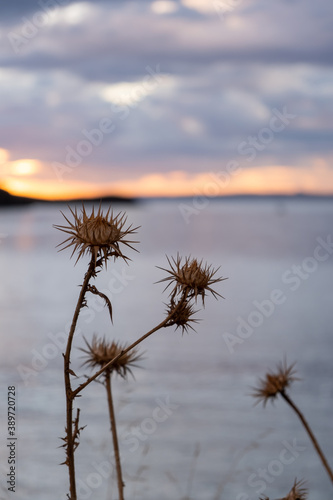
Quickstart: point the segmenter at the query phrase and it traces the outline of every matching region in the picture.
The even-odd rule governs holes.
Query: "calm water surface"
[[[307,479],[311,500],[331,500],[332,485],[297,418],[282,400],[266,407],[254,406],[251,389],[258,379],[286,357],[288,362],[295,362],[301,380],[294,383],[290,392],[307,417],[329,461],[333,465],[332,414],[333,249],[329,248],[333,237],[333,205],[326,201],[291,200],[214,201],[186,221],[177,202],[153,202],[114,208],[127,211],[129,222],[139,226],[140,253],[127,251],[133,262],[112,264],[96,279],[96,285],[111,297],[114,314],[113,327],[102,304],[92,298],[79,321],[72,366],[78,375],[84,376],[80,348],[95,332],[128,343],[163,320],[167,298],[163,284],[153,284],[166,275],[155,266],[167,267],[166,255],[192,255],[211,263],[227,279],[215,287],[226,299],[207,297],[206,308],[196,314],[201,320],[194,333],[184,334],[171,328],[158,332],[142,345],[145,358],[134,372],[135,380],[114,380],[114,387],[127,500],[256,500],[265,494],[273,500],[286,494],[296,477]],[[37,205],[0,211],[1,333],[1,439],[0,443],[1,499],[15,498],[7,489],[6,406],[8,385],[17,387],[17,479],[15,500],[63,500],[67,491],[67,470],[59,465],[64,459],[60,438],[64,433],[65,413],[61,354],[87,263],[84,258],[75,266],[69,250],[57,254],[56,246],[65,238],[51,224],[62,224],[61,207]],[[82,440],[76,453],[79,498],[117,499],[104,386],[94,382],[77,402],[81,408]]]

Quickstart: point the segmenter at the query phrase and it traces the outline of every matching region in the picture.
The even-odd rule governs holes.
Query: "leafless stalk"
[[[260,379],[259,383],[259,387],[255,388],[253,395],[259,402],[263,401],[264,407],[269,399],[274,400],[279,394],[284,399],[295,412],[301,421],[305,429],[308,434],[313,445],[319,456],[321,461],[331,480],[333,483],[333,473],[321,449],[317,440],[303,414],[290,397],[286,391],[290,386],[293,381],[298,380],[295,376],[294,364],[287,366],[285,360],[282,364],[278,365],[276,372],[272,373],[267,373],[264,379]]]
[[[132,374],[132,367],[136,366],[136,362],[143,357],[135,348],[120,358],[110,367],[104,371],[104,384],[106,388],[112,438],[115,457],[118,490],[119,496],[119,500],[124,500],[124,486],[119,448],[112,390],[112,374],[115,372],[123,378],[126,378],[128,374]],[[123,347],[114,341],[108,342],[105,338],[99,339],[94,335],[90,344],[85,338],[87,348],[80,348],[85,354],[86,361],[83,364],[93,368],[97,366],[104,366],[107,361],[112,359],[119,353],[123,352]]]
[[[301,421],[305,429],[308,434],[311,441],[320,458],[320,459],[330,478],[333,484],[333,473],[323,452],[317,440],[310,427],[303,414],[300,410],[286,393],[285,391],[281,391],[281,395],[284,399],[291,407],[295,412]]]
[[[124,495],[123,490],[125,485],[123,481],[121,464],[117,431],[115,414],[114,410],[112,393],[111,386],[111,374],[107,372],[105,379],[105,385],[106,387],[108,404],[110,420],[114,451],[115,455],[115,459],[117,476],[117,480],[119,496],[119,500],[124,500]]]
[[[120,500],[123,500],[123,485],[118,444],[116,432],[116,423],[113,406],[111,387],[111,374],[117,365],[124,365],[125,361],[137,346],[156,331],[174,325],[181,327],[183,332],[191,328],[190,322],[197,322],[192,317],[195,311],[189,301],[201,298],[204,307],[205,294],[209,292],[216,298],[221,295],[212,289],[213,285],[226,278],[214,277],[218,271],[196,259],[186,257],[184,264],[181,257],[177,254],[177,259],[168,260],[171,270],[165,270],[171,275],[160,281],[169,281],[167,287],[173,284],[173,289],[170,294],[170,303],[167,310],[167,317],[156,326],[139,338],[129,346],[122,348],[100,364],[101,368],[93,375],[75,389],[72,388],[71,376],[76,376],[71,367],[71,353],[75,331],[80,311],[83,307],[87,306],[86,293],[90,292],[103,298],[108,308],[112,323],[112,306],[110,300],[94,286],[90,284],[91,278],[95,278],[97,274],[109,259],[122,258],[126,263],[129,258],[123,254],[121,244],[134,250],[132,244],[138,242],[127,239],[139,228],[125,227],[127,218],[125,214],[120,213],[116,215],[109,209],[104,215],[100,206],[97,212],[93,209],[89,216],[83,204],[80,214],[75,210],[70,209],[73,218],[72,222],[63,214],[68,224],[67,226],[54,226],[70,236],[62,243],[63,249],[73,246],[72,256],[77,252],[77,261],[87,253],[90,255],[90,263],[83,282],[77,303],[69,333],[64,358],[64,376],[66,395],[66,438],[63,438],[66,451],[66,465],[68,466],[70,490],[69,500],[77,500],[76,487],[74,453],[78,445],[79,432],[83,429],[78,427],[79,409],[76,418],[73,422],[73,406],[75,398],[93,381],[97,379],[100,375],[105,374],[105,382],[107,390],[110,416],[117,468]]]

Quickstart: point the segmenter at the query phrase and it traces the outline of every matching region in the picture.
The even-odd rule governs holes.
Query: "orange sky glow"
[[[238,166],[233,170],[214,170],[198,173],[190,173],[180,170],[163,173],[150,173],[134,179],[105,183],[93,183],[89,180],[66,177],[61,181],[52,174],[52,169],[48,166],[35,159],[22,159],[14,161],[9,161],[9,152],[0,148],[0,187],[14,195],[30,197],[47,200],[61,200],[81,198],[93,198],[111,195],[130,197],[221,196],[225,195],[246,194],[262,195],[267,194],[283,194],[290,195],[298,193],[311,194],[333,194],[333,172],[327,163],[319,159],[312,165],[304,167],[297,167],[274,165],[262,167],[249,166],[245,168]]]

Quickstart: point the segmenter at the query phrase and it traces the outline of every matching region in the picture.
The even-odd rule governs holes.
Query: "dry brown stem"
[[[172,318],[177,312],[178,310],[186,300],[187,296],[185,293],[183,297],[179,302],[174,310],[158,325],[142,336],[123,350],[93,375],[86,380],[85,382],[78,386],[78,388],[73,391],[73,396],[75,397],[88,385],[102,374],[114,364],[122,357],[154,333],[164,327],[168,326],[168,324]]]
[[[162,328],[174,325],[181,327],[183,332],[191,328],[190,322],[196,322],[192,317],[194,311],[189,301],[193,298],[196,302],[199,296],[204,306],[205,293],[209,292],[216,298],[221,295],[210,287],[224,279],[215,277],[217,271],[203,262],[188,257],[183,264],[179,255],[172,262],[168,259],[171,269],[166,271],[171,275],[161,281],[169,281],[167,286],[174,285],[173,291],[170,293],[171,301],[166,318],[155,327],[143,335],[129,346],[124,348],[83,383],[73,390],[71,383],[71,375],[76,376],[70,367],[72,345],[80,310],[87,305],[85,296],[87,292],[100,296],[106,302],[112,323],[112,304],[106,295],[98,291],[96,287],[89,284],[90,279],[96,276],[99,269],[111,258],[115,260],[120,257],[127,262],[128,257],[123,254],[120,245],[135,250],[132,245],[139,242],[128,239],[138,228],[126,227],[126,215],[122,213],[114,215],[110,207],[105,215],[100,206],[97,212],[93,209],[89,216],[83,205],[80,213],[70,208],[73,218],[72,222],[63,214],[68,226],[55,225],[56,228],[66,233],[68,237],[60,246],[64,248],[73,247],[72,255],[77,252],[77,261],[86,254],[90,254],[91,260],[83,282],[75,310],[67,341],[66,351],[64,355],[64,376],[66,395],[66,436],[63,440],[66,451],[66,463],[69,473],[70,492],[68,496],[69,500],[77,500],[75,473],[74,452],[77,447],[80,430],[79,423],[79,410],[73,422],[73,406],[74,400],[84,388],[104,373],[106,382],[113,440],[115,452],[120,500],[123,500],[123,486],[116,428],[111,389],[111,376],[115,363],[151,335]]]
[[[277,396],[281,395],[287,403],[288,403],[298,416],[310,438],[310,439],[320,458],[332,482],[333,482],[333,473],[312,431],[303,414],[295,404],[287,393],[286,390],[290,388],[291,383],[296,380],[300,380],[295,375],[296,372],[294,368],[295,364],[289,365],[288,367],[286,360],[283,363],[279,364],[276,371],[267,373],[264,378],[259,380],[259,386],[254,391],[252,395],[257,399],[257,402],[263,402],[264,407],[269,399],[270,400],[274,401]]]
[[[323,452],[320,447],[318,442],[310,427],[301,411],[299,409],[285,392],[286,391],[281,391],[281,395],[287,403],[288,403],[298,416],[310,438],[310,439],[320,458],[324,467],[326,470],[333,484],[333,474],[331,469],[327,461]]]
[[[111,386],[111,373],[107,371],[105,378],[105,385],[107,393],[107,397],[109,410],[110,422],[115,458],[117,476],[117,480],[119,496],[119,500],[124,500],[124,495],[123,490],[125,485],[122,478],[122,473],[120,456],[118,438],[117,434],[115,413],[114,410],[112,393]]]
[[[93,255],[92,257],[82,285],[68,336],[66,350],[64,356],[64,376],[66,396],[66,463],[68,466],[70,490],[70,500],[77,500],[76,489],[74,453],[76,447],[75,444],[75,429],[73,429],[73,404],[75,395],[72,389],[70,375],[71,375],[70,362],[71,352],[74,335],[80,311],[84,304],[86,292],[89,284],[89,280],[95,275],[95,260]]]

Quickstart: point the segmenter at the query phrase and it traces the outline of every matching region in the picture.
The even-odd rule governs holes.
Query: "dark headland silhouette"
[[[141,201],[167,200],[171,201],[176,198],[163,197],[141,198],[131,198],[115,196],[110,196],[95,198],[87,198],[60,200],[45,200],[13,195],[4,190],[0,189],[0,208],[15,206],[26,205],[34,203],[53,204],[79,204],[83,202],[96,203],[137,203]],[[294,195],[250,195],[230,195],[211,197],[210,200],[227,200],[232,199],[237,200],[266,200],[270,199],[281,200],[291,199],[308,200],[322,200],[333,201],[333,195],[315,195],[299,193]],[[176,199],[185,201],[194,198],[190,196],[186,197],[177,197]]]
[[[76,199],[60,200],[46,200],[38,199],[34,198],[24,197],[13,195],[4,190],[0,189],[0,207],[12,206],[19,205],[25,205],[35,203],[43,203],[47,204],[56,203],[66,203],[97,202],[122,203],[120,202],[132,203],[136,201],[134,198],[130,198],[114,196],[110,196],[97,198],[93,199],[89,198]]]

